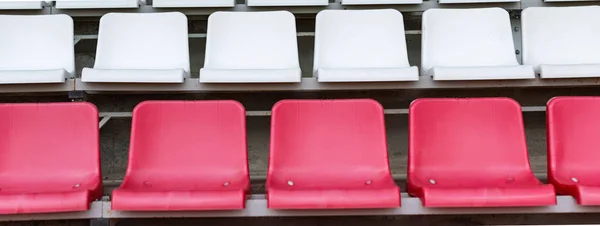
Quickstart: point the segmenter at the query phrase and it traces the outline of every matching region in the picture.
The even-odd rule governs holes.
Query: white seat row
[[[543,78],[600,77],[600,16],[600,6],[550,8],[528,8],[522,12],[523,54],[523,66],[517,62],[509,16],[506,10],[498,8],[466,9],[430,9],[423,14],[423,22],[421,76],[433,76],[435,80],[475,80],[528,79],[535,78],[535,70]],[[324,10],[317,15],[313,75],[321,82],[362,82],[411,81],[419,79],[419,69],[409,66],[402,14],[395,9],[378,10]],[[204,68],[200,70],[200,83],[300,83],[301,77],[294,15],[285,11],[267,12],[216,12],[209,17]],[[182,83],[190,73],[187,21],[186,16],[180,13],[109,13],[101,18],[95,66],[82,70],[81,81],[91,83]],[[42,16],[0,16],[0,48],[0,83],[57,83],[74,74],[73,31],[72,19],[64,15]]]
[[[65,0],[63,1],[56,1],[56,8],[61,9],[79,9],[102,8],[137,8],[140,4],[140,0]],[[233,7],[235,4],[235,0],[153,0],[153,7],[160,8],[173,8],[196,7]],[[321,6],[329,4],[329,0],[247,0],[248,6]],[[363,5],[386,4],[422,4],[424,0],[340,0],[343,5]],[[0,2],[0,9],[42,9],[42,1],[10,1],[8,2]],[[519,2],[522,0],[438,0],[440,4],[465,3]],[[543,0],[547,2],[563,2],[586,1],[596,1],[594,0]]]

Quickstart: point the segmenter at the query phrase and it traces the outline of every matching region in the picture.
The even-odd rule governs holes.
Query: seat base
[[[318,81],[321,82],[379,82],[402,81],[419,81],[419,75],[418,68],[413,66],[414,67],[398,68],[374,68],[342,69],[338,69],[322,68],[318,70]]]
[[[84,211],[89,209],[90,201],[90,191],[69,191],[67,192],[43,193],[31,193],[19,194],[15,193],[7,194],[0,193],[0,214],[18,214],[39,213],[62,212],[67,212]]]
[[[513,187],[493,188],[438,188],[428,187],[422,188],[420,198],[424,207],[503,207],[548,206],[556,204],[556,197],[554,189],[552,185],[538,185],[534,186]]]
[[[422,4],[424,0],[342,0],[342,5],[368,5],[387,4]]]
[[[99,69],[83,68],[81,80],[83,82],[108,83],[183,83],[187,73],[182,69],[172,69],[150,70],[115,70]]]
[[[152,6],[155,8],[176,8],[199,7],[235,7],[235,0],[205,0],[201,1],[195,0],[154,0]]]
[[[577,185],[575,186],[574,195],[572,192],[571,195],[578,201],[576,202],[580,205],[593,206],[600,206],[600,186],[591,186],[581,185]]]
[[[583,64],[579,65],[540,65],[540,78],[581,78],[596,77],[600,77],[600,64]]]
[[[200,72],[200,77],[199,79],[200,83],[296,83],[301,81],[301,72],[300,68],[288,69],[247,69],[234,70],[214,69],[202,68]]]
[[[395,208],[400,206],[400,191],[398,187],[388,187],[390,188],[368,189],[336,189],[320,190],[314,189],[310,190],[290,189],[277,189],[269,188],[267,194],[268,204],[268,208],[273,209],[348,209],[353,208],[357,209],[370,208]]]
[[[60,83],[64,83],[69,75],[64,69],[56,69],[52,70],[0,70],[0,84],[27,84]]]
[[[325,6],[329,4],[329,0],[248,0],[247,3],[248,6]]]
[[[495,80],[518,79],[534,79],[535,75],[533,67],[526,65],[520,65],[516,66],[501,66],[479,67],[433,67],[433,76],[434,80],[448,80],[446,81],[455,80]]]
[[[56,1],[56,9],[98,9],[105,8],[103,9],[112,8],[139,8],[139,0],[124,0],[118,1],[96,0],[93,1]]]
[[[234,190],[210,191],[144,191],[125,189],[120,188],[113,191],[112,198],[112,209],[126,211],[185,211],[208,210],[235,210],[245,208],[246,195],[244,189]]]

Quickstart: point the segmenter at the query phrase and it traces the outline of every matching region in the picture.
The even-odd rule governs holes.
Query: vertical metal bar
[[[518,11],[514,10],[512,11],[511,12],[511,26],[513,34],[513,38],[515,47],[515,53],[517,60],[521,65],[522,63],[522,50],[523,52],[522,45],[522,41],[521,20],[521,11]]]

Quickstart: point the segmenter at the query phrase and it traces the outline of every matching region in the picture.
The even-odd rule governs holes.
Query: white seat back
[[[187,18],[184,14],[177,12],[169,13],[109,13],[103,16],[100,21],[99,33],[95,64],[93,69],[141,69],[145,70],[160,69],[184,69],[188,74],[190,69],[188,38]]]
[[[75,69],[73,35],[74,31],[72,18],[66,15],[47,15],[25,16],[0,15],[0,71],[51,70],[63,69],[73,75]]]
[[[85,9],[92,8],[90,9],[99,8],[139,8],[139,0],[61,0],[56,2],[56,8],[61,9]]]
[[[482,8],[480,9],[429,9],[423,14],[422,57],[422,75],[432,75],[432,67],[479,67],[502,66],[515,66],[519,64],[516,58],[509,15],[506,10],[499,8]]]
[[[440,4],[451,3],[492,3],[509,2],[519,2],[522,0],[438,0]]]
[[[381,10],[324,10],[317,15],[316,24],[314,62],[314,68],[313,73],[317,73],[320,68],[343,69],[410,67],[409,63],[405,36],[403,16],[399,11],[391,9]]]
[[[342,0],[342,5],[368,5],[387,4],[422,4],[424,0]]]
[[[175,8],[184,7],[182,8],[189,7],[233,7],[235,4],[235,0],[153,0],[153,7],[158,8]]]
[[[282,69],[299,68],[298,50],[296,32],[295,19],[294,15],[286,11],[273,11],[269,12],[217,12],[210,15],[208,22],[205,61],[204,68],[211,69],[237,70],[238,69]]]
[[[533,7],[525,9],[522,14],[522,26],[523,60],[524,64],[533,65],[539,73],[540,65],[558,65],[581,64],[600,64],[600,6],[582,6],[580,7]]]
[[[0,10],[7,9],[11,9],[9,10],[16,9],[42,9],[43,5],[43,1],[1,1],[0,4]]]
[[[328,5],[330,1],[326,0],[247,0],[248,7],[249,6],[321,6]]]

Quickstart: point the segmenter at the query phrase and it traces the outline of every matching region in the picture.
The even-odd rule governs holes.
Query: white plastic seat
[[[74,57],[73,34],[73,22],[72,18],[66,15],[13,16],[9,15],[0,15],[0,84],[54,83],[64,83],[66,78],[72,77],[75,69]]]
[[[5,10],[5,9],[9,10],[20,9],[42,9],[43,7],[43,2],[41,1],[1,1],[0,4],[0,10]]]
[[[325,6],[329,4],[329,0],[247,0],[247,5],[250,6]]]
[[[97,9],[118,8],[139,8],[139,0],[62,0],[60,1],[56,1],[56,8],[59,9]]]
[[[189,54],[187,20],[184,14],[177,12],[170,13],[108,13],[101,18],[100,23],[97,50],[94,68],[84,68],[82,74],[82,82],[115,83],[182,83],[189,74]]]
[[[582,2],[586,1],[584,2],[591,1],[599,1],[597,0],[544,0],[544,2]]]
[[[440,4],[451,3],[492,3],[509,2],[519,2],[522,0],[438,0]]]
[[[199,7],[231,7],[235,6],[235,0],[153,0],[153,7],[158,8],[178,8]]]
[[[533,66],[541,78],[563,78],[586,77],[600,77],[600,6],[582,6],[578,7],[532,7],[525,9],[522,13],[523,51],[523,62]]]
[[[516,58],[509,15],[506,10],[499,8],[482,8],[480,9],[429,9],[423,14],[422,57],[422,75],[432,76],[436,80],[486,80],[523,79],[536,78],[532,66],[520,65]]]
[[[208,22],[205,60],[204,67],[200,72],[200,83],[279,83],[300,82],[301,76],[298,54],[295,20],[294,15],[286,11],[273,11],[269,12],[217,12],[210,15]]]
[[[313,74],[317,77],[319,82],[368,82],[391,81],[416,81],[419,77],[418,67],[409,65],[405,36],[403,16],[399,11],[391,9],[381,10],[325,10],[318,13],[316,20],[314,67]]]
[[[369,5],[388,4],[422,4],[424,0],[342,0],[342,5]]]

